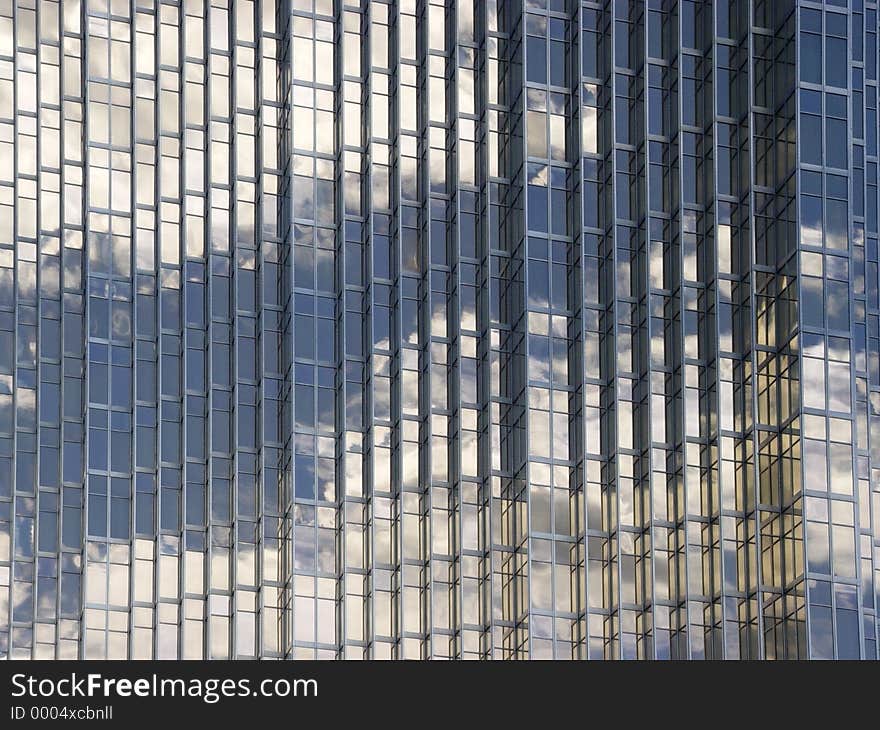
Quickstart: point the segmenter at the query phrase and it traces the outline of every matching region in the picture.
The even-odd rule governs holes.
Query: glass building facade
[[[463,659],[876,658],[880,565],[880,308],[878,281],[878,6],[871,0],[375,0],[0,0],[0,655],[12,658],[458,658]]]

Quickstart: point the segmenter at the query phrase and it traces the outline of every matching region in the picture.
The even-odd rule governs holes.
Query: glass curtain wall
[[[878,4],[864,0],[0,0],[0,500],[0,655],[11,658],[540,659],[876,658],[880,501],[880,297],[878,250]]]

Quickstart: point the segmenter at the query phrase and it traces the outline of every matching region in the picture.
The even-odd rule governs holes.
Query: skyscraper
[[[0,655],[12,658],[875,658],[880,569],[880,296],[878,292],[878,11],[871,0],[172,0],[0,0]]]

